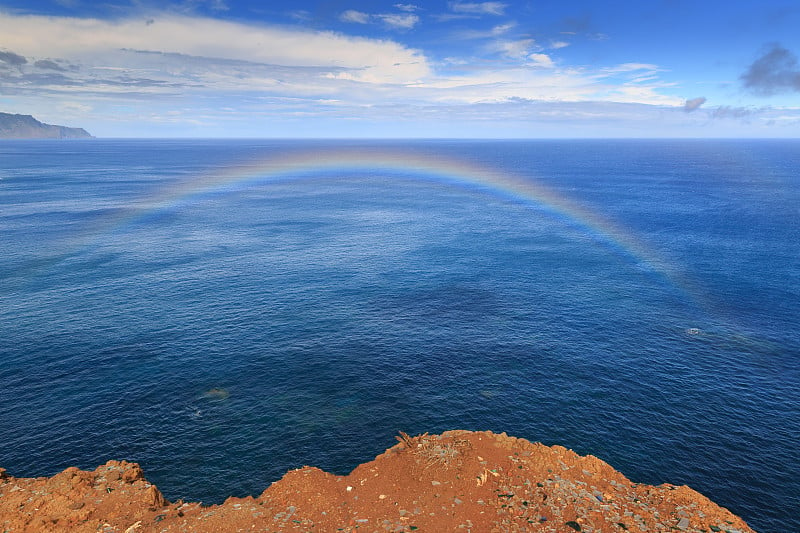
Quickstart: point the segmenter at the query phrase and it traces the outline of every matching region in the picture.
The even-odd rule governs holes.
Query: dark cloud
[[[358,70],[361,68],[304,66],[287,66],[236,59],[230,59],[190,55],[180,53],[123,48],[122,51],[142,56],[149,56],[155,60],[174,61],[179,62],[184,67],[200,67],[204,68],[215,67],[234,67],[243,68],[250,72],[257,68],[275,75],[290,75],[294,74],[323,75],[330,73],[334,73]]]
[[[684,111],[691,112],[701,107],[707,100],[705,97],[696,97],[698,98],[687,99],[684,105]]]
[[[26,58],[22,56],[9,51],[0,51],[0,61],[13,66],[20,66],[28,63]]]
[[[786,92],[800,91],[800,70],[797,57],[792,52],[776,43],[772,45],[764,54],[753,62],[745,73],[740,76],[745,87],[755,94],[770,95]]]
[[[83,83],[60,73],[31,73],[22,75],[18,79],[22,84],[33,87],[39,87],[43,86],[54,87],[68,87],[81,86]]]
[[[751,108],[726,106],[719,106],[711,112],[711,117],[715,119],[728,119],[726,118],[740,119],[748,117],[756,113],[757,110]]]
[[[40,69],[47,70],[52,70],[60,72],[65,72],[68,70],[61,66],[57,63],[51,60],[39,60],[34,62],[34,66]]]
[[[114,78],[102,79],[101,84],[109,86],[145,88],[171,88],[175,89],[190,88],[201,88],[205,86],[198,84],[194,84],[179,82],[172,82],[147,78],[137,78],[125,75]]]
[[[152,99],[157,92],[158,98],[181,94],[185,89],[203,88],[203,85],[167,81],[147,78],[133,77],[125,75],[113,75],[109,77],[74,78],[56,71],[46,71],[5,75],[0,70],[0,78],[3,82],[3,93],[9,95],[15,94],[36,95],[60,95],[65,90],[73,92],[75,87],[80,88],[83,96],[91,95],[118,97],[123,94],[126,98],[138,98],[147,95]]]

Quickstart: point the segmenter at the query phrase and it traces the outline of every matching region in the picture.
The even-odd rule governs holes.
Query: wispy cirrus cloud
[[[509,40],[497,40],[492,42],[488,47],[489,50],[503,55],[507,57],[520,59],[526,57],[534,48],[538,48],[534,39],[528,38],[521,38],[523,39]]]
[[[514,28],[516,27],[516,23],[510,22],[511,23],[502,24],[494,26],[488,29],[472,29],[462,30],[451,33],[450,38],[458,40],[477,40],[500,37],[510,32]]]
[[[376,17],[389,27],[397,29],[408,30],[412,29],[420,20],[419,16],[412,14],[377,14]]]
[[[529,65],[533,67],[544,68],[552,68],[555,66],[551,58],[547,54],[539,53],[533,53],[528,56]]]
[[[382,23],[389,28],[399,30],[410,30],[420,22],[419,16],[411,13],[392,13],[370,14],[355,10],[347,10],[340,14],[339,19],[344,22],[361,24]]]
[[[371,15],[360,11],[350,9],[345,11],[340,14],[339,19],[344,22],[362,24],[368,24],[371,19]]]
[[[453,2],[449,2],[449,8],[452,12],[457,13],[473,15],[488,15],[501,16],[505,14],[505,11],[508,6],[506,3],[493,1],[485,2],[465,2],[455,1]]]

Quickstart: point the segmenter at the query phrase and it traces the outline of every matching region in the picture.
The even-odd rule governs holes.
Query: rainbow
[[[330,148],[292,152],[288,154],[250,162],[182,181],[141,202],[133,209],[103,226],[116,232],[123,227],[159,213],[252,186],[301,180],[327,178],[334,179],[352,175],[400,178],[440,184],[525,205],[556,218],[574,229],[633,261],[641,269],[660,275],[672,285],[687,291],[679,271],[630,233],[609,220],[540,184],[534,179],[495,169],[472,162],[399,150]]]

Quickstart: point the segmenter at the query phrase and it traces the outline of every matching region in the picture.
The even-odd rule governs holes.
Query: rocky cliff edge
[[[687,486],[635,484],[597,457],[581,456],[561,446],[549,446],[490,432],[449,431],[439,435],[398,436],[398,443],[372,461],[359,466],[347,476],[337,476],[309,466],[290,471],[257,497],[230,498],[220,505],[166,501],[158,489],[145,479],[143,471],[135,462],[111,461],[91,472],[70,468],[50,478],[14,478],[0,468],[0,532],[103,532],[110,533],[274,531],[506,532],[511,531],[572,533],[577,532],[753,532],[744,521]]]

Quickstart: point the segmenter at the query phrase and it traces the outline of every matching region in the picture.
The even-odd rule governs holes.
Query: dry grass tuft
[[[449,467],[461,465],[463,451],[470,446],[468,441],[459,439],[448,442],[441,442],[440,438],[436,436],[431,437],[426,433],[412,437],[401,431],[399,436],[395,438],[400,442],[416,456],[418,461],[423,463],[425,468],[434,467],[451,468]]]

